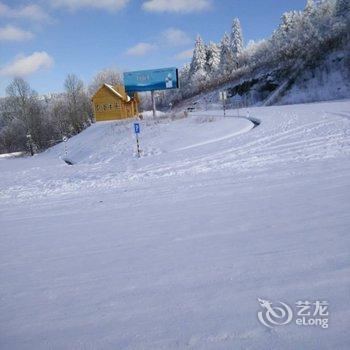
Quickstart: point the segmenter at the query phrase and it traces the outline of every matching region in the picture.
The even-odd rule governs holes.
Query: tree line
[[[307,0],[306,5],[303,11],[291,11],[283,14],[279,26],[270,37],[258,42],[250,42],[244,48],[242,28],[239,19],[234,19],[232,25],[231,32],[224,34],[220,43],[211,42],[206,45],[199,34],[196,39],[191,63],[186,65],[180,70],[181,90],[168,92],[167,103],[171,102],[175,103],[198,94],[198,93],[216,88],[224,84],[236,81],[242,77],[246,78],[253,77],[254,73],[262,69],[281,67],[291,69],[297,65],[314,63],[333,50],[343,48],[349,52],[350,46],[350,0]]]
[[[64,92],[55,94],[44,95],[40,95],[30,87],[30,85],[23,78],[14,78],[6,89],[6,97],[0,99],[0,153],[14,152],[19,151],[29,151],[40,152],[53,145],[62,141],[63,137],[70,137],[80,132],[93,123],[93,111],[91,101],[91,97],[103,83],[108,83],[114,85],[122,82],[122,76],[120,72],[111,69],[107,69],[100,72],[94,76],[89,86],[85,86],[82,80],[73,74],[69,74],[64,81]]]

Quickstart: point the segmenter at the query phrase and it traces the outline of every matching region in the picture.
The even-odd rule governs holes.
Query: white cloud
[[[40,6],[33,4],[23,6],[15,8],[16,7],[11,7],[1,2],[0,3],[0,17],[12,18],[17,19],[26,19],[34,21],[45,21],[50,19],[50,17]]]
[[[17,27],[11,25],[7,25],[7,26],[0,28],[0,41],[22,41],[31,39],[34,37],[33,33],[29,31],[25,31]]]
[[[192,58],[193,53],[193,49],[191,49],[183,51],[176,55],[175,54],[175,59],[180,60],[186,60],[190,58]]]
[[[130,48],[126,51],[126,54],[132,56],[142,56],[155,49],[156,47],[157,46],[147,43],[141,42]]]
[[[190,44],[191,40],[185,32],[179,29],[175,28],[169,28],[163,32],[162,35],[162,40],[166,46],[180,46]]]
[[[16,58],[11,62],[6,65],[0,69],[0,75],[4,76],[17,77],[21,77],[26,76],[32,74],[41,69],[47,69],[51,68],[54,64],[53,58],[44,51],[40,52],[35,52],[31,55],[27,56],[20,56]]]
[[[211,0],[146,0],[142,6],[144,10],[152,12],[166,12],[185,13],[189,13],[207,10],[211,8]]]
[[[107,10],[112,12],[119,10],[125,6],[126,6],[129,0],[52,0],[51,3],[56,7],[63,7],[67,8],[71,10],[75,10],[81,8],[93,8]]]

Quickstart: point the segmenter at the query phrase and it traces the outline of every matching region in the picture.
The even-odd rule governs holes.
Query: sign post
[[[64,147],[65,157],[69,156],[68,155],[67,144],[68,139],[65,135],[62,139],[62,140],[64,143]]]
[[[142,157],[141,156],[139,144],[139,140],[138,135],[140,132],[140,124],[138,123],[134,123],[134,131],[136,136],[137,152],[138,158]]]
[[[156,117],[156,109],[155,94],[153,89],[151,92],[152,108],[153,113],[153,117]]]
[[[220,91],[219,94],[220,101],[221,99],[223,103],[223,108],[224,118],[226,115],[226,106],[225,102],[227,99],[227,92],[225,91]]]
[[[240,108],[243,104],[242,101],[242,97],[238,94],[234,96],[234,100],[236,105],[236,108],[237,112],[239,118],[240,116]]]

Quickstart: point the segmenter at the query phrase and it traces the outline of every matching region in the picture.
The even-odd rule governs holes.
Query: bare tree
[[[73,74],[69,74],[65,80],[64,85],[66,96],[67,113],[73,128],[74,132],[77,133],[81,131],[90,124],[90,122],[92,119],[92,109],[90,100],[85,90],[84,86],[83,81]]]
[[[69,74],[65,80],[64,85],[65,91],[70,103],[71,103],[75,106],[77,106],[77,103],[79,99],[84,93],[84,85],[82,80],[78,78],[75,74]]]
[[[15,142],[21,149],[25,148],[27,140],[27,135],[30,135],[30,138],[36,148],[40,150],[45,147],[47,132],[47,126],[45,123],[43,116],[43,107],[38,98],[37,92],[33,91],[27,82],[21,78],[15,78],[9,85],[6,90],[8,96],[5,103],[6,107],[3,111],[3,116],[7,122],[7,135],[15,135]]]
[[[102,84],[106,83],[115,86],[113,85],[121,84],[123,83],[123,79],[122,74],[120,71],[109,68],[108,68],[99,72],[93,77],[91,82],[88,88],[88,92],[90,96],[94,95],[99,88],[100,88]]]
[[[68,136],[78,133],[88,126],[89,126],[93,117],[91,100],[85,90],[83,82],[76,76],[72,74],[67,77],[64,85],[65,93],[54,96],[43,96],[39,97],[26,81],[20,78],[15,78],[6,89],[7,97],[0,99],[0,152],[7,152],[22,151],[26,149],[32,149],[40,151],[51,146],[60,140],[64,134]]]
[[[7,117],[10,119],[18,118],[19,119],[26,123],[29,128],[29,110],[31,106],[37,97],[36,91],[32,90],[27,82],[21,78],[15,78],[9,85],[6,89],[7,97],[8,95],[7,102],[8,112]]]

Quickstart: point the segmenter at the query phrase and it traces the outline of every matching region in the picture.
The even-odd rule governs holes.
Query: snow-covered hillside
[[[196,39],[190,64],[186,64],[180,71],[181,90],[168,93],[169,100],[165,104],[172,102],[176,105],[187,103],[187,99],[207,100],[203,103],[215,103],[218,99],[218,92],[225,89],[230,97],[231,105],[239,99],[247,106],[266,106],[313,102],[350,98],[350,87],[349,83],[350,71],[350,8],[348,0],[324,0],[320,1],[308,0],[303,11],[293,10],[282,14],[280,23],[270,36],[258,42],[250,41],[245,47],[242,28],[238,17],[234,19],[229,33],[225,32],[220,43],[206,43],[199,34]]]
[[[230,110],[226,118],[221,117],[222,111],[198,112],[186,119],[153,121],[149,119],[142,121],[140,140],[143,158],[136,158],[132,121],[96,124],[68,141],[68,152],[75,165],[69,166],[59,158],[65,155],[62,143],[32,158],[0,158],[0,263],[1,285],[0,318],[0,349],[303,349],[348,349],[350,341],[348,326],[350,319],[350,234],[350,101],[330,103],[256,108],[240,111],[240,115],[250,115],[262,123],[256,128],[248,119],[236,118],[237,111]],[[257,314],[261,309],[258,298],[294,305],[298,300],[329,301],[330,325],[328,329],[312,326],[298,326],[294,323],[269,329],[258,322]]]
[[[333,100],[337,100],[350,97],[350,59],[348,51],[339,51],[329,55],[316,67],[306,67],[296,78],[289,88],[278,100],[278,104],[289,104],[309,102]]]
[[[221,107],[222,103],[219,99],[219,92],[224,90],[227,91],[229,97],[226,102],[226,106],[233,108],[241,106],[283,105],[288,104],[308,103],[313,102],[338,100],[350,98],[350,72],[349,67],[350,61],[348,50],[338,50],[319,60],[317,64],[309,65],[297,65],[292,69],[283,66],[274,68],[268,67],[258,70],[253,74],[250,72],[231,82],[222,85],[179,102],[176,107],[181,109],[190,104],[194,104],[197,109],[204,110],[208,108],[213,108]]]

